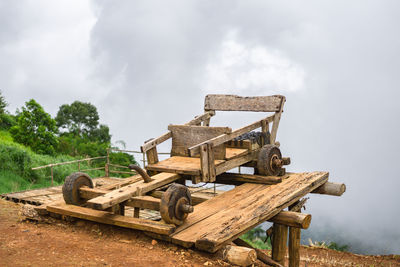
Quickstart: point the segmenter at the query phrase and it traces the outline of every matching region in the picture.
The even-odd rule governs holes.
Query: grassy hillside
[[[47,168],[39,170],[31,170],[32,167],[40,166],[52,163],[70,161],[78,159],[74,157],[66,155],[49,156],[36,154],[29,148],[14,142],[8,131],[0,131],[0,193],[3,193],[50,186],[51,184],[51,177],[50,168]],[[71,164],[69,165],[57,166],[53,168],[55,185],[62,184],[64,180],[64,178],[73,172],[77,171],[77,164]],[[89,171],[88,174],[92,177],[101,176],[105,175],[103,171]],[[91,168],[87,163],[83,162],[81,164],[81,169]],[[98,164],[102,163],[104,166],[104,161],[99,160]],[[91,166],[93,167],[93,162]]]

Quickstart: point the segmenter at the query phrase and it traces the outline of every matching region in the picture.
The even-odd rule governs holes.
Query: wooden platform
[[[125,216],[115,215],[108,211],[99,211],[86,208],[66,205],[60,201],[54,201],[62,199],[61,187],[56,187],[1,195],[6,199],[25,202],[29,201],[34,202],[38,205],[48,203],[47,210],[51,212],[114,225],[156,233],[162,238],[185,247],[195,247],[203,251],[214,252],[223,246],[259,224],[272,218],[284,209],[309,193],[325,184],[328,179],[328,172],[314,172],[310,173],[290,173],[283,177],[283,182],[273,185],[246,183],[240,185],[229,191],[214,195],[211,190],[204,190],[203,195],[206,191],[209,196],[199,197],[199,188],[192,189],[194,203],[201,203],[194,207],[194,212],[190,214],[184,224],[176,228],[159,222],[160,218],[159,211],[141,210],[139,219],[133,217],[133,207],[126,207]],[[113,183],[121,184],[121,179],[115,180],[107,178],[95,180],[99,189],[109,187]],[[156,197],[160,197],[162,191],[155,191],[150,194]],[[145,222],[141,219],[150,219],[156,222]]]
[[[196,176],[201,174],[201,167],[200,158],[192,157],[173,156],[169,158],[154,164],[150,164],[146,166],[146,169],[154,171],[169,172],[187,175],[192,175]],[[226,156],[225,160],[214,160],[215,166],[219,166],[228,160],[229,160],[243,156],[249,153],[249,149],[233,148],[226,148]]]
[[[267,220],[277,214],[282,210],[323,184],[328,180],[328,172],[314,172],[310,173],[289,174],[289,178],[276,185],[244,184],[200,204],[195,207],[194,211],[181,226],[176,229],[175,233],[171,236],[173,242],[188,247],[195,245],[198,249],[210,252],[215,252],[223,245],[235,239],[255,226]]]

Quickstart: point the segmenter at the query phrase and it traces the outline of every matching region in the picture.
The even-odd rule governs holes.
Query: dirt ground
[[[210,254],[182,248],[162,241],[156,241],[138,231],[78,220],[73,222],[68,222],[51,218],[47,223],[36,223],[25,220],[20,214],[20,205],[0,199],[0,266],[230,266],[229,264]],[[396,266],[400,266],[400,256],[369,256],[357,255],[325,249],[301,247],[301,266]],[[259,261],[255,266],[266,266]]]

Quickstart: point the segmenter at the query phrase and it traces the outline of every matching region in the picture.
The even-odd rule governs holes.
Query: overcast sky
[[[54,117],[60,105],[77,100],[94,103],[99,110],[101,122],[110,126],[114,141],[125,140],[128,149],[137,150],[144,140],[161,135],[170,123],[183,123],[202,112],[205,94],[222,93],[245,95],[260,95],[283,94],[288,98],[278,134],[282,152],[293,159],[289,171],[330,171],[330,181],[347,183],[347,191],[342,197],[312,196],[306,210],[314,215],[310,230],[304,231],[309,236],[329,239],[353,246],[355,250],[374,253],[400,253],[399,162],[400,140],[399,109],[400,55],[400,3],[396,1],[284,1],[94,1],[0,1],[0,89],[8,102],[11,113],[33,97]],[[238,128],[265,114],[225,114],[219,114],[211,124]]]

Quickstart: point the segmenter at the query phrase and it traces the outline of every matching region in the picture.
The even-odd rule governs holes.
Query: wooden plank
[[[168,132],[155,139],[152,139],[147,142],[142,146],[141,147],[141,152],[146,152],[150,149],[167,140],[172,137],[172,136],[171,132]],[[208,119],[214,115],[215,115],[215,111],[208,111],[203,114],[199,116],[197,116],[192,120],[185,124],[186,125],[198,125],[203,121]]]
[[[272,186],[246,183],[230,191],[198,205],[183,225],[178,228],[176,234],[173,235],[173,239],[179,239],[188,242],[195,242],[198,249],[204,250],[210,252],[214,252],[219,249],[222,245],[235,239],[242,234],[264,221],[268,220],[293,203],[328,180],[328,172],[315,172],[310,173],[289,174],[291,176],[278,184]],[[225,195],[229,193],[229,197],[225,198]],[[198,214],[200,212],[205,214]]]
[[[287,248],[287,238],[288,228],[287,226],[274,223],[273,227],[272,242],[272,259],[282,265],[284,265],[285,261],[285,256]]]
[[[210,127],[202,126],[180,125],[169,125],[168,128],[172,133],[172,143],[171,156],[189,156],[188,148],[223,134],[231,133],[232,129],[228,127]],[[221,144],[215,148],[215,159],[225,159],[225,147]],[[199,153],[190,155],[193,157],[199,157]]]
[[[235,158],[230,160],[228,160],[219,164],[216,164],[216,175],[226,172],[232,169],[242,165],[246,163],[254,160],[257,159],[258,154],[259,150],[254,150],[256,151],[250,151],[246,152],[248,153],[247,155],[243,155],[240,157]]]
[[[99,189],[108,190],[110,190],[124,186],[135,183],[136,182],[143,181],[143,179],[141,175],[138,174],[136,175],[122,179],[122,181],[120,181],[106,185],[100,186],[99,185]]]
[[[284,97],[279,95],[271,96],[245,97],[234,95],[226,95],[210,94],[205,97],[205,102],[204,109],[207,110],[233,111],[242,111],[265,112],[274,112],[279,111],[281,104],[281,99]]]
[[[125,205],[127,206],[134,207],[142,209],[148,209],[158,211],[160,210],[160,199],[150,196],[136,196],[138,197],[133,197],[127,201],[126,201]]]
[[[166,173],[159,173],[159,174],[152,176],[152,181],[148,183],[142,181],[135,184],[128,185],[112,191],[102,196],[97,197],[89,200],[87,203],[94,208],[99,210],[103,210],[113,206],[129,199],[135,196],[139,196],[157,188],[170,183],[182,177],[176,174]]]
[[[184,175],[189,175],[200,176],[201,164],[199,158],[198,158],[174,156],[159,162],[155,164],[150,164],[145,168],[148,170],[160,171],[165,172],[176,173]],[[215,160],[215,165],[217,166],[225,162],[224,160]]]
[[[200,143],[189,148],[189,154],[190,156],[198,154],[200,145],[204,144],[205,143],[209,143],[213,145],[214,147],[220,145],[237,137],[245,133],[247,133],[251,131],[261,127],[262,125],[262,119],[251,124],[238,129],[234,131],[229,134],[224,134],[208,140],[204,142]],[[275,116],[271,116],[264,119],[265,120],[271,123],[274,117]]]
[[[266,184],[270,185],[279,183],[282,181],[282,177],[274,176],[251,175],[250,174],[228,173],[223,173],[219,175],[218,175],[216,179],[216,183],[224,184],[228,184],[239,185],[245,183],[251,183]]]
[[[147,160],[149,164],[153,164],[159,162],[158,153],[157,154],[157,149],[158,148],[154,147],[152,148],[147,151],[146,152]]]
[[[47,211],[55,213],[70,216],[82,219],[123,227],[157,233],[157,234],[170,235],[174,230],[176,226],[154,221],[149,220],[134,218],[113,214],[109,212],[104,211],[100,211],[82,207],[71,205],[63,204],[59,204],[61,205],[47,206]]]
[[[272,126],[270,138],[270,144],[275,144],[277,132],[281,116],[281,115],[283,111],[283,107],[286,100],[285,97],[282,96],[281,102],[280,109],[275,113]]]
[[[254,150],[260,148],[259,144],[250,140],[231,140],[227,142],[226,141],[225,146],[228,148],[236,148],[241,149]],[[226,151],[227,155],[228,155],[228,150]]]
[[[248,149],[234,148],[226,148],[226,153],[225,158],[226,160],[230,160],[247,154],[248,153]]]

